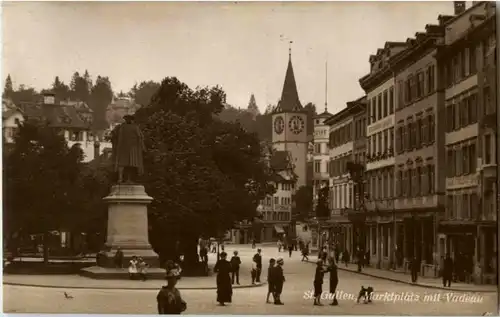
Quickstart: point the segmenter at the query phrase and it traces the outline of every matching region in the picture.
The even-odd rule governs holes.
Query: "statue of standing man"
[[[123,183],[125,177],[125,182],[131,182],[136,181],[137,177],[143,174],[144,170],[143,161],[143,154],[144,148],[143,136],[138,126],[134,122],[134,117],[130,115],[126,115],[122,118],[126,121],[119,125],[113,130],[112,135],[113,159],[115,172],[118,172],[118,183]]]

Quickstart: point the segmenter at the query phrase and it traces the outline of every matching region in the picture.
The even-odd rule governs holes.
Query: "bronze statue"
[[[130,115],[126,115],[122,118],[126,121],[118,126],[112,131],[113,159],[115,172],[118,172],[118,183],[123,183],[125,174],[126,178],[126,182],[130,182],[134,181],[136,177],[142,175],[144,170],[143,163],[143,154],[144,148],[143,136],[138,126],[134,122],[134,117]]]

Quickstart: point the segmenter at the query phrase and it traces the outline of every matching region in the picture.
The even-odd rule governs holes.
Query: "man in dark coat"
[[[220,255],[220,260],[218,260],[214,268],[214,272],[218,273],[216,278],[217,288],[217,301],[221,306],[225,306],[225,303],[232,303],[232,288],[230,274],[232,270],[231,265],[226,259],[227,255],[224,251]]]
[[[124,118],[125,122],[117,126],[113,131],[111,136],[113,149],[114,170],[118,172],[118,183],[122,183],[124,179],[124,171],[127,174],[126,181],[133,181],[133,177],[142,175],[144,170],[143,165],[143,152],[145,148],[143,140],[143,136],[138,126],[134,122],[134,117],[130,115],[125,115]]]
[[[274,269],[273,279],[275,283],[274,285],[275,295],[275,300],[274,304],[277,305],[281,305],[285,304],[281,301],[281,295],[283,288],[283,287],[285,280],[283,269],[284,262],[285,261],[281,258],[277,260],[276,265]]]
[[[231,275],[232,284],[236,284],[240,285],[239,280],[239,273],[241,261],[240,257],[238,255],[238,251],[234,251],[233,256],[230,261],[232,270]]]
[[[124,255],[123,252],[120,247],[118,247],[114,257],[115,267],[118,268],[123,268]]]
[[[412,283],[417,283],[418,275],[418,274],[420,270],[420,262],[416,256],[414,256],[411,263],[411,279]]]
[[[445,259],[444,262],[442,274],[443,282],[443,287],[447,287],[445,286],[451,287],[451,285],[453,274],[453,261],[450,256],[451,255],[447,254]]]
[[[335,306],[339,304],[336,298],[336,289],[338,285],[338,271],[336,263],[332,257],[330,260],[329,272],[330,270],[329,283],[330,293],[332,294],[333,298],[331,305]]]
[[[260,283],[260,279],[262,270],[262,260],[261,249],[258,249],[256,254],[254,255],[253,259],[256,263],[257,268],[256,277],[256,282],[259,283]]]
[[[324,276],[325,271],[323,265],[324,262],[320,259],[317,261],[317,265],[313,284],[314,286],[314,304],[312,305],[318,306],[322,306],[321,302],[320,301],[322,293],[322,288]]]

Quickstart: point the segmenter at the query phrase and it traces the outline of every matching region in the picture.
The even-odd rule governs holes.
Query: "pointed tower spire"
[[[287,112],[299,111],[303,109],[299,99],[295,78],[291,58],[291,48],[292,40],[289,43],[289,59],[282,92],[281,98],[278,104],[277,110],[280,111],[289,111]]]

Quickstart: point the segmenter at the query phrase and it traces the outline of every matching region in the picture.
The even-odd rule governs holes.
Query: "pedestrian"
[[[418,275],[418,274],[420,270],[420,263],[417,257],[418,256],[414,256],[411,263],[411,279],[412,283],[417,283]]]
[[[268,285],[268,291],[266,299],[266,303],[270,303],[269,300],[270,295],[272,294],[273,296],[273,300],[275,300],[275,289],[274,272],[274,268],[276,261],[273,257],[269,261],[268,273],[267,277]]]
[[[277,243],[278,252],[281,252],[282,247],[282,243],[281,240],[278,240]]]
[[[370,253],[369,249],[368,249],[365,254],[365,266],[368,267],[370,266]]]
[[[123,262],[124,256],[123,252],[120,247],[118,247],[115,254],[114,259],[116,269],[117,268],[123,268]]]
[[[220,253],[220,258],[215,265],[214,270],[217,274],[216,282],[217,284],[217,302],[219,302],[220,306],[225,306],[225,303],[232,303],[232,288],[230,275],[231,271],[231,266],[230,262],[226,260],[227,256],[225,252]]]
[[[451,287],[451,285],[453,274],[453,261],[450,256],[450,254],[447,254],[443,264],[442,276],[443,282],[443,287],[447,287],[445,286]]]
[[[365,254],[361,248],[359,248],[358,247],[356,256],[357,260],[357,264],[358,268],[357,271],[360,272],[362,271],[362,267],[364,266],[364,262]]]
[[[346,248],[342,254],[342,261],[344,262],[346,269],[348,266],[348,264],[350,260],[350,255],[348,250]]]
[[[166,280],[167,278],[167,285],[162,287],[157,296],[157,305],[159,314],[180,314],[186,310],[187,306],[186,302],[182,298],[179,290],[175,287],[180,277],[180,273],[175,269],[167,270]]]
[[[333,297],[333,301],[330,305],[334,306],[338,305],[338,302],[336,296],[336,289],[338,285],[338,270],[337,265],[333,258],[330,258],[330,264],[328,270],[330,271],[329,282],[329,290]]]
[[[208,263],[208,251],[206,246],[205,245],[201,247],[200,252],[200,257],[202,262],[206,264]]]
[[[255,249],[256,247],[256,243],[255,239],[252,239],[252,249]]]
[[[325,271],[323,265],[324,264],[323,260],[319,259],[317,263],[314,280],[313,284],[314,286],[314,304],[312,305],[318,306],[322,306],[321,302],[320,301],[322,293],[322,288],[324,275]]]
[[[309,261],[308,257],[309,253],[309,249],[307,245],[305,245],[302,249],[302,260],[300,261]]]
[[[214,240],[212,243],[212,253],[217,253],[217,244]]]
[[[253,258],[256,263],[257,270],[256,277],[256,282],[259,283],[261,282],[260,277],[261,277],[262,267],[262,260],[261,249],[257,249],[257,253],[255,254]]]
[[[147,272],[148,264],[140,257],[138,260],[138,266],[137,264],[138,270],[138,274],[142,281],[146,281],[147,279]]]
[[[131,280],[135,280],[137,277],[138,271],[137,264],[138,266],[138,261],[136,256],[133,256],[131,260],[129,262],[128,273],[129,271],[129,277]]]
[[[276,263],[277,265],[274,267],[273,272],[275,299],[274,304],[277,305],[281,305],[285,304],[281,301],[281,295],[283,288],[283,287],[285,280],[283,269],[284,261],[282,258],[279,258]]]
[[[241,261],[240,257],[238,255],[238,251],[234,251],[230,262],[231,264],[232,271],[231,274],[231,278],[232,284],[236,284],[240,285],[239,280],[239,273]]]
[[[253,259],[252,260],[251,275],[252,285],[255,285],[256,280],[257,276],[257,272],[258,270],[256,260],[255,258]]]
[[[294,250],[294,248],[293,244],[289,244],[288,249],[289,253],[289,257],[291,258],[293,250]]]

